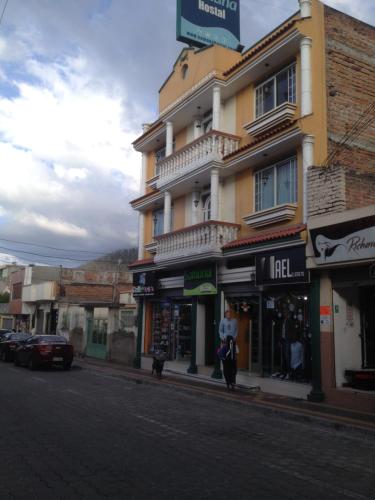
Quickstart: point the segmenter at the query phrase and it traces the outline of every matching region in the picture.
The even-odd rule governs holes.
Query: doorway
[[[375,289],[374,285],[369,287],[362,287],[360,291],[360,300],[361,322],[361,334],[362,348],[363,368],[375,368],[375,294]]]

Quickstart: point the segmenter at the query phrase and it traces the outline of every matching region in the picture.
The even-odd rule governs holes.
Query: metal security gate
[[[86,352],[87,356],[94,357],[100,359],[106,359],[107,351],[107,320],[103,319],[95,319],[89,318],[86,320],[87,332],[87,348]]]

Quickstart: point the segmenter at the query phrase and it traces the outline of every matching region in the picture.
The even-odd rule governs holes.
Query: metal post
[[[138,301],[138,324],[137,333],[136,352],[136,356],[134,360],[134,367],[137,368],[141,368],[141,353],[142,349],[143,327],[143,316],[144,298],[139,296]]]
[[[215,339],[214,370],[211,377],[215,379],[222,379],[223,377],[220,360],[216,353],[220,345],[219,327],[221,318],[221,305],[222,301],[221,298],[222,292],[219,291],[215,298]]]
[[[309,321],[311,337],[312,370],[312,390],[308,396],[308,400],[314,402],[320,402],[324,400],[324,394],[321,385],[321,358],[320,335],[320,281],[319,276],[315,276],[312,280],[310,287],[309,314]]]
[[[199,372],[198,371],[196,361],[196,341],[197,319],[197,297],[193,297],[192,303],[191,318],[191,360],[190,365],[187,372],[191,374],[195,374]]]

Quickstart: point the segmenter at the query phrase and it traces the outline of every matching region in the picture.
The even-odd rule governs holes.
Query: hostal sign
[[[199,47],[214,44],[221,45],[236,50],[240,49],[240,4],[239,0],[177,0],[177,40],[182,41],[194,46]]]
[[[268,252],[256,255],[256,285],[270,285],[294,283],[301,283],[308,282],[308,273],[306,269],[305,246],[299,246],[286,249],[275,250],[274,252]]]

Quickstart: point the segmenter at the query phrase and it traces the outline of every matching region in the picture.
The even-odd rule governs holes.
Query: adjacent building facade
[[[159,116],[133,144],[142,155],[141,196],[131,204],[139,214],[139,257],[131,266],[135,276],[134,289],[139,305],[137,366],[148,366],[155,352],[162,352],[169,359],[180,363],[194,374],[203,366],[211,366],[214,378],[222,376],[215,354],[218,344],[218,327],[225,310],[230,308],[238,323],[238,369],[261,376],[280,377],[289,361],[284,347],[297,340],[303,345],[303,370],[300,377],[311,398],[322,399],[320,336],[321,275],[312,261],[306,266],[307,245],[309,236],[308,217],[313,215],[313,200],[309,195],[315,185],[314,168],[330,166],[331,155],[345,134],[344,116],[335,110],[345,113],[353,106],[353,124],[369,107],[367,100],[352,102],[350,93],[343,92],[336,77],[335,58],[342,58],[349,67],[362,64],[361,71],[373,74],[373,59],[368,48],[373,41],[373,29],[314,0],[301,0],[298,12],[242,54],[216,45],[200,49],[186,48],[181,53],[159,94]],[[358,46],[345,39],[348,26],[358,31]],[[368,189],[370,199],[375,191]]]

